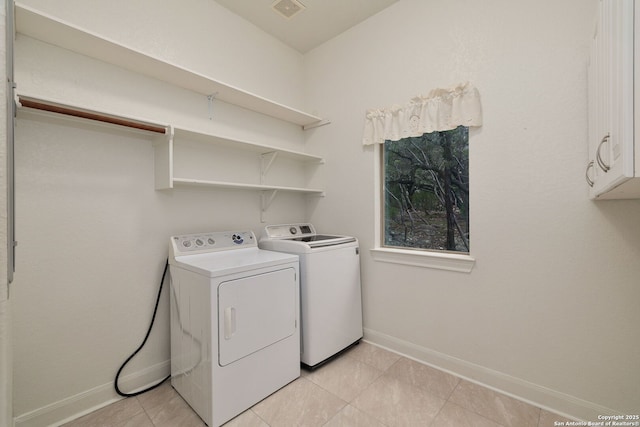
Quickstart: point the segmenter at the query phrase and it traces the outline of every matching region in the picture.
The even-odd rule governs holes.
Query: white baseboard
[[[525,402],[571,419],[589,421],[598,420],[598,415],[617,415],[618,411],[560,392],[475,364],[387,335],[377,331],[365,328],[364,333],[364,340],[368,342],[433,367]]]
[[[17,416],[14,420],[14,427],[47,427],[58,426],[122,399],[115,391],[113,381],[106,384],[101,385],[24,414]],[[120,388],[128,392],[142,389],[156,383],[167,376],[170,371],[170,361],[168,360],[142,370],[122,377],[119,382]]]

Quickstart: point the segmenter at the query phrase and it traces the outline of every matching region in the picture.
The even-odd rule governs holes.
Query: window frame
[[[375,207],[374,221],[375,225],[375,247],[369,250],[374,261],[421,267],[466,273],[471,272],[475,264],[475,259],[471,253],[433,250],[429,249],[392,247],[384,245],[384,212],[385,208],[384,187],[385,174],[384,159],[384,149],[383,144],[374,144],[374,171],[375,177],[374,181]]]

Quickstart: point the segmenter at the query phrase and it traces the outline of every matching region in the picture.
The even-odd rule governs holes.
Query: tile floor
[[[565,418],[479,386],[367,343],[363,342],[335,360],[312,372],[303,371],[300,378],[268,397],[226,424],[225,427],[275,427],[279,426],[372,427],[396,426],[419,427],[545,427],[554,425],[554,421],[568,421]],[[66,424],[65,427],[201,427],[206,426],[167,382],[158,388],[136,397],[125,399]]]

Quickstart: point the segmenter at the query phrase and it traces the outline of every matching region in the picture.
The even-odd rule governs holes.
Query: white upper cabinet
[[[596,199],[619,199],[640,198],[640,144],[634,128],[640,125],[637,104],[640,100],[638,88],[633,82],[640,82],[640,73],[633,63],[639,59],[634,53],[634,43],[638,43],[640,30],[639,17],[640,4],[635,0],[601,0],[599,5],[598,19],[592,42],[590,62],[588,69],[589,101],[589,160],[586,170],[586,177],[590,190],[590,197]]]

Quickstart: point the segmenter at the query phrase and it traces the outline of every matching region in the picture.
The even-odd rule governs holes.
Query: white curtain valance
[[[394,105],[390,108],[384,109],[372,109],[367,111],[364,129],[363,145],[381,144],[388,140],[395,141],[409,137],[414,137],[433,132],[451,130],[461,125],[469,127],[482,125],[482,113],[479,92],[471,83],[465,83],[446,89],[433,89],[427,97],[421,96],[415,97],[405,106]]]

